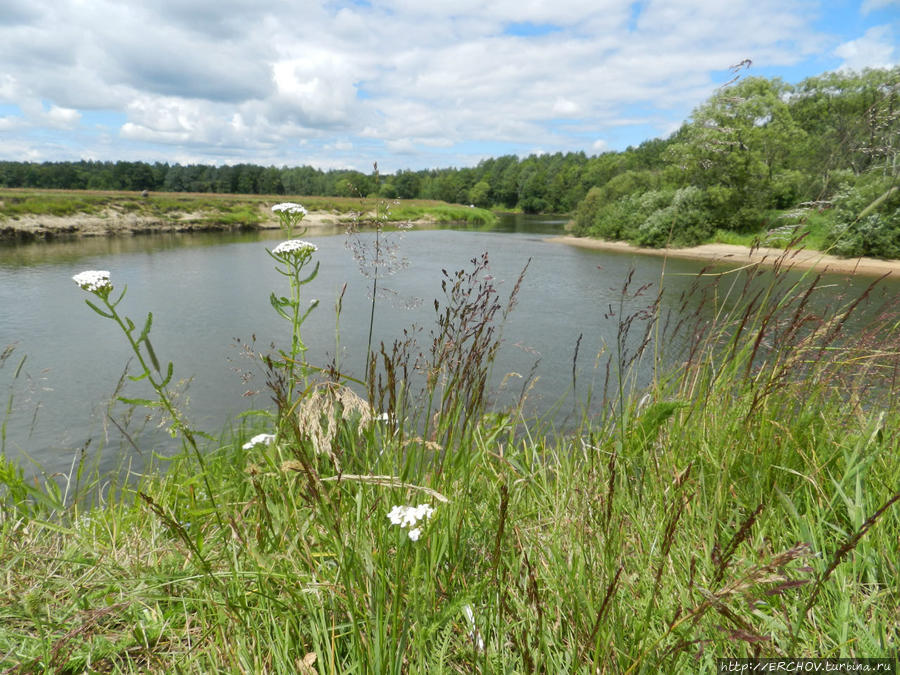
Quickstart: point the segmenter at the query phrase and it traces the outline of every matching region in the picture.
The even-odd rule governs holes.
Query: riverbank
[[[333,197],[300,197],[175,193],[150,193],[0,189],[0,240],[36,240],[70,237],[118,236],[153,233],[277,229],[280,223],[270,207],[284,200],[301,202],[308,210],[302,226],[319,231],[344,227],[352,223],[364,224],[374,222],[428,224],[459,222],[481,225],[495,221],[497,217],[489,211],[431,200],[385,200]]]
[[[716,243],[683,248],[667,248],[663,249],[640,247],[624,242],[577,237],[569,235],[545,239],[549,241],[590,249],[706,261],[712,264],[724,264],[741,266],[758,264],[771,266],[782,265],[800,269],[816,269],[817,271],[855,275],[900,277],[900,260],[885,260],[861,257],[857,258],[841,258],[814,250],[798,249],[787,252],[782,249],[763,247],[753,249],[742,246]]]
[[[70,216],[36,215],[31,214],[0,221],[0,239],[49,239],[62,236],[89,237],[102,236],[117,236],[156,233],[185,232],[248,229],[278,229],[278,219],[268,218],[252,222],[234,222],[216,219],[203,212],[184,212],[172,217],[156,217],[130,213],[119,213],[109,209],[98,215],[78,214]],[[338,226],[341,222],[339,215],[325,212],[314,212],[307,215],[302,222],[304,227],[315,229]]]

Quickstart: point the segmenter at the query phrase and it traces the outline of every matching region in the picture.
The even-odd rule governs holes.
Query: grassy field
[[[101,217],[111,219],[133,216],[161,223],[169,222],[193,229],[252,228],[263,226],[274,226],[278,223],[269,208],[276,203],[290,201],[301,203],[311,212],[328,213],[339,222],[374,222],[376,212],[384,223],[424,220],[440,223],[459,222],[475,225],[490,225],[497,219],[490,211],[430,200],[385,200],[333,197],[308,197],[173,193],[150,193],[146,197],[134,192],[79,191],[19,189],[0,189],[0,232],[4,221],[14,221],[27,217],[51,217],[73,219],[84,216]]]
[[[447,276],[434,342],[419,350],[408,342],[382,347],[365,399],[350,392],[337,372],[296,390],[271,359],[270,386],[279,409],[206,444],[201,459],[190,451],[127,485],[107,485],[103,476],[71,475],[67,500],[57,478],[30,482],[9,462],[1,465],[0,570],[0,666],[5,672],[592,673],[715,672],[716,657],[889,657],[900,647],[900,461],[900,341],[896,298],[858,338],[844,336],[845,321],[876,295],[812,312],[809,298],[826,292],[812,273],[797,283],[779,271],[753,270],[697,281],[705,310],[666,321],[652,301],[642,313],[617,317],[620,339],[609,351],[609,386],[591,394],[605,410],[566,434],[547,431],[540,420],[523,419],[518,409],[489,411],[485,385],[504,316],[516,300],[501,298],[478,266]],[[632,387],[637,362],[657,359],[676,331],[690,338],[675,370],[659,370],[646,391]],[[428,376],[423,391],[410,391],[403,375],[417,364]],[[258,432],[273,433],[273,439],[249,440]],[[401,513],[395,506],[433,508]]]

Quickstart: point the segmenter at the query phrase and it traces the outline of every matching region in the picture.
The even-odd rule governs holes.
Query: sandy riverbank
[[[708,244],[685,248],[656,249],[639,247],[623,242],[615,242],[570,236],[547,238],[547,241],[593,249],[658,256],[699,260],[738,266],[754,264],[774,265],[779,264],[801,269],[813,269],[835,273],[880,276],[887,274],[894,278],[900,278],[900,260],[882,260],[862,257],[856,258],[841,258],[816,251],[800,249],[788,252],[773,248],[762,248],[752,249],[742,246],[722,244]]]

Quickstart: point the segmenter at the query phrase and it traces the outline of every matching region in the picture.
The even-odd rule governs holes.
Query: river
[[[102,472],[119,466],[123,458],[135,458],[139,467],[151,452],[170,453],[176,443],[139,409],[128,418],[126,406],[110,404],[131,355],[123,335],[113,323],[98,316],[83,303],[88,296],[70,278],[85,269],[109,269],[114,286],[129,288],[120,310],[141,326],[148,311],[153,311],[152,341],[160,360],[175,362],[175,381],[182,381],[186,397],[182,402],[193,425],[216,436],[243,411],[270,406],[263,373],[242,347],[255,341],[255,351],[266,351],[272,342],[283,347],[289,336],[288,323],[277,317],[268,302],[270,292],[287,293],[286,280],[278,274],[265,250],[278,244],[280,232],[171,234],[0,244],[0,349],[13,345],[0,371],[0,406],[4,426],[3,452],[33,469],[67,473],[83,450]],[[525,383],[536,377],[528,396],[528,411],[533,414],[572,409],[573,359],[578,344],[577,399],[603,387],[602,355],[615,347],[618,321],[604,316],[618,307],[624,281],[633,270],[632,289],[648,285],[642,296],[630,302],[627,312],[650,303],[665,268],[665,306],[676,307],[678,294],[690,285],[703,265],[699,262],[579,249],[546,241],[547,236],[562,233],[563,218],[505,217],[493,231],[446,228],[386,233],[406,265],[378,282],[393,293],[377,296],[373,342],[391,342],[413,323],[421,325],[423,350],[435,321],[434,299],[441,299],[441,270],[470,269],[470,260],[487,251],[491,272],[502,298],[509,295],[521,270],[531,260],[514,310],[503,330],[504,342],[494,369],[494,387],[507,383],[494,397],[499,404],[517,399]],[[318,236],[312,231],[304,237],[318,245],[319,276],[302,291],[321,303],[303,326],[311,363],[327,364],[336,354],[334,302],[347,283],[339,325],[341,369],[360,378],[363,370],[368,332],[371,280],[362,275],[343,235]],[[145,383],[124,382],[124,395],[147,398],[153,393]],[[852,288],[865,282],[833,278],[834,287]],[[375,234],[360,235],[371,251]],[[131,445],[116,424],[126,430],[137,447]],[[898,294],[900,286],[896,281],[887,291]],[[17,378],[14,372],[24,356],[25,362]]]

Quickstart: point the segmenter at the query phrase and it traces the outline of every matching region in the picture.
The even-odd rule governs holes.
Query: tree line
[[[646,246],[687,245],[707,240],[718,230],[754,234],[790,222],[789,211],[801,219],[813,209],[827,214],[816,222],[823,242],[840,253],[900,257],[900,191],[897,186],[900,127],[900,66],[889,69],[831,72],[791,85],[779,79],[747,77],[717,91],[670,138],[649,140],[627,150],[588,156],[583,152],[491,158],[469,168],[450,168],[378,174],[344,170],[325,171],[308,166],[282,167],[243,164],[220,166],[135,162],[0,162],[0,186],[71,189],[178,191],[254,194],[438,199],[488,208],[573,214],[576,234],[632,241]]]
[[[350,170],[322,170],[311,167],[266,167],[250,164],[215,166],[122,161],[30,162],[0,161],[0,186],[14,188],[111,190],[323,196],[375,196],[390,199],[434,199],[448,202],[531,212],[567,213],[573,211],[592,186],[603,183],[618,173],[629,170],[650,170],[667,141],[651,140],[636,148],[589,157],[584,152],[520,157],[512,155],[484,160],[475,167],[399,171],[393,174],[364,173]]]

